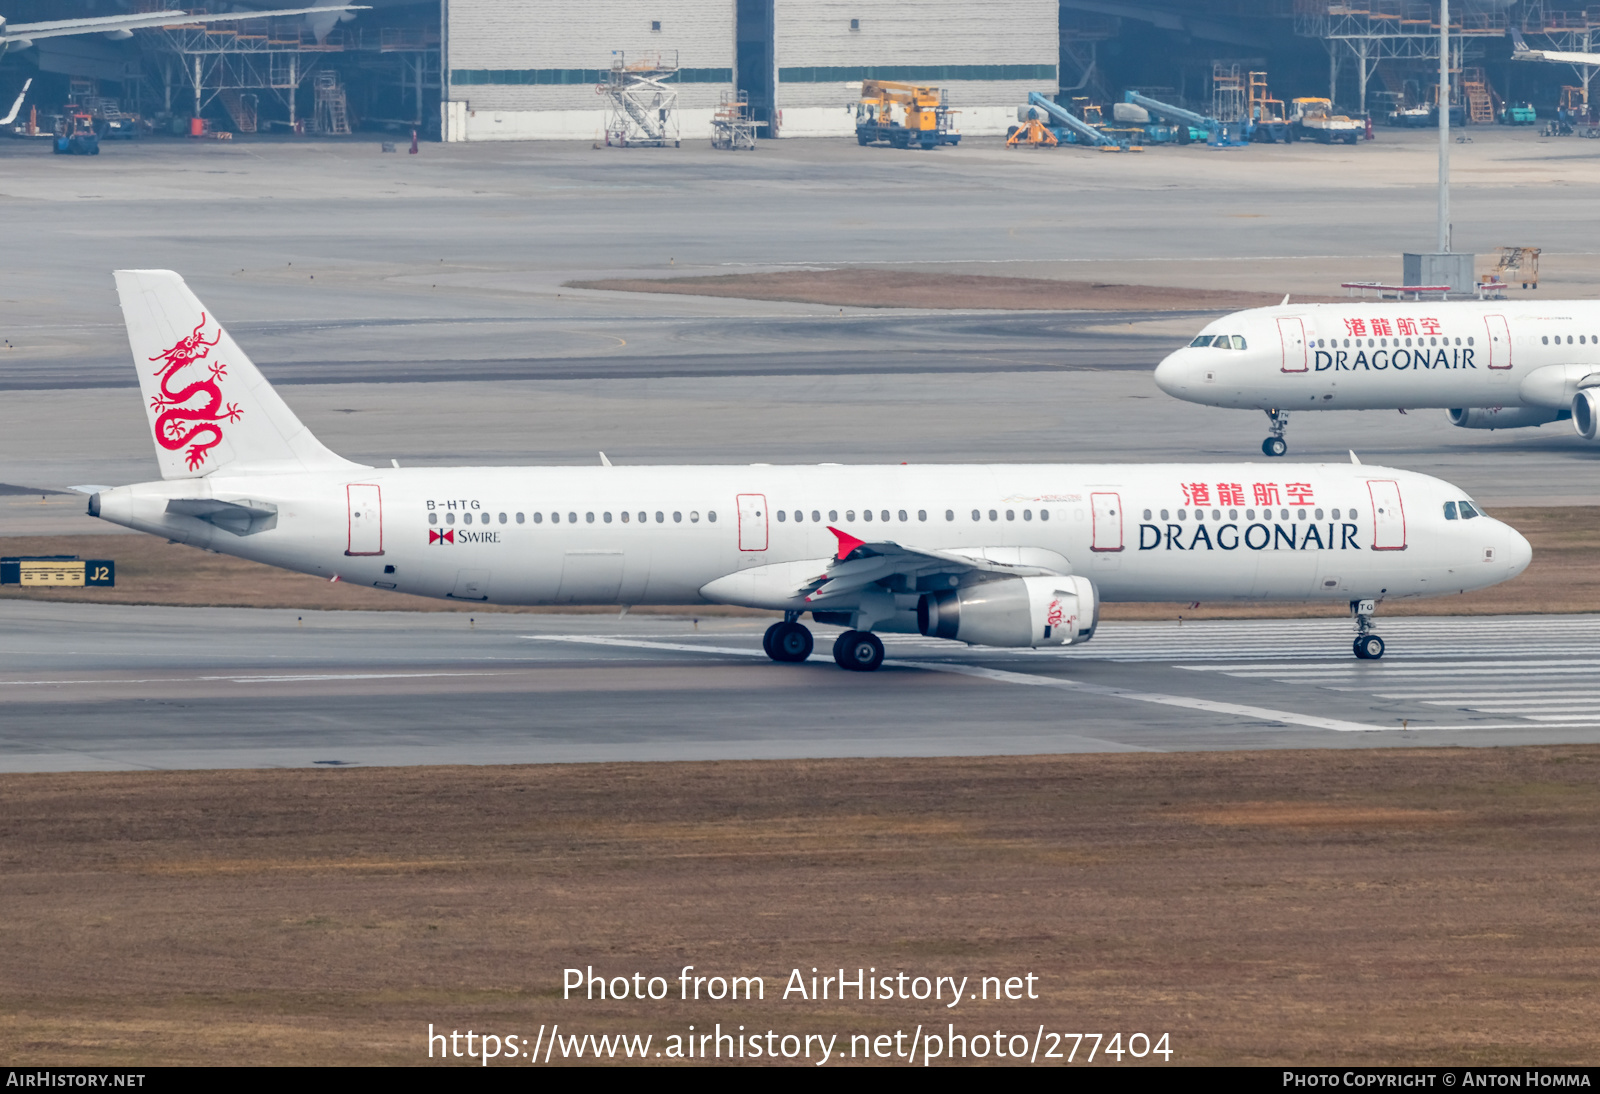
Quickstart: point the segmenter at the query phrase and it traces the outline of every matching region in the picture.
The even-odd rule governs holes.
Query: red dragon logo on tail
[[[161,378],[159,392],[151,401],[152,409],[160,411],[154,426],[156,442],[166,449],[175,451],[189,445],[186,460],[191,472],[203,464],[209,451],[222,441],[223,433],[220,423],[237,421],[243,413],[236,403],[224,403],[218,382],[226,376],[227,366],[222,363],[207,363],[209,375],[174,390],[175,377],[186,367],[204,359],[221,338],[220,327],[209,342],[203,336],[206,318],[204,312],[192,332],[167,350],[148,359],[163,362],[154,374]],[[187,405],[197,396],[205,396],[205,403],[196,406]]]

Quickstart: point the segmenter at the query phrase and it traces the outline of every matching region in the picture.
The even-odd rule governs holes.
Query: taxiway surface
[[[877,674],[844,673],[826,655],[834,629],[817,627],[818,652],[805,666],[773,665],[759,650],[764,621],[599,615],[447,616],[405,613],[331,613],[7,603],[0,609],[0,771],[545,762],[851,756],[983,755],[1107,751],[1518,744],[1600,741],[1593,677],[1600,665],[1600,616],[1403,619],[1382,626],[1392,651],[1379,663],[1352,659],[1348,624],[1335,620],[1105,624],[1090,645],[1055,651],[978,650],[916,637],[886,636],[889,658]]]

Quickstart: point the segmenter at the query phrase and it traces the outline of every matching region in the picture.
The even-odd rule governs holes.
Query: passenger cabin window
[[[954,510],[947,510],[945,515],[945,519],[949,522],[955,519]]]
[[[455,514],[452,512],[446,512],[446,524],[455,524]]]
[[[438,517],[437,513],[430,512],[428,515],[428,521],[430,525],[435,525],[438,521]]]
[[[1448,521],[1455,521],[1458,517],[1456,502],[1452,501],[1446,501],[1443,506],[1444,518]]]

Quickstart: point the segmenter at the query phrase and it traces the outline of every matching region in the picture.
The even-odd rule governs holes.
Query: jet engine
[[[1600,434],[1600,388],[1585,388],[1576,392],[1572,402],[1571,415],[1575,430],[1584,440],[1595,441]]]
[[[1533,427],[1561,420],[1567,416],[1567,411],[1541,407],[1483,407],[1451,409],[1447,412],[1451,423],[1458,427],[1470,429],[1504,429]]]
[[[917,609],[918,627],[923,635],[956,640],[975,645],[1002,647],[1030,647],[1078,644],[1090,640],[1098,622],[1099,600],[1090,580],[1076,576],[1004,577],[948,591],[929,593],[920,598]]]

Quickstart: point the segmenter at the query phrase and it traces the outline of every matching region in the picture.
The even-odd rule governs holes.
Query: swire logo
[[[454,529],[448,529],[441,531],[429,529],[429,544],[455,544],[455,537]]]

